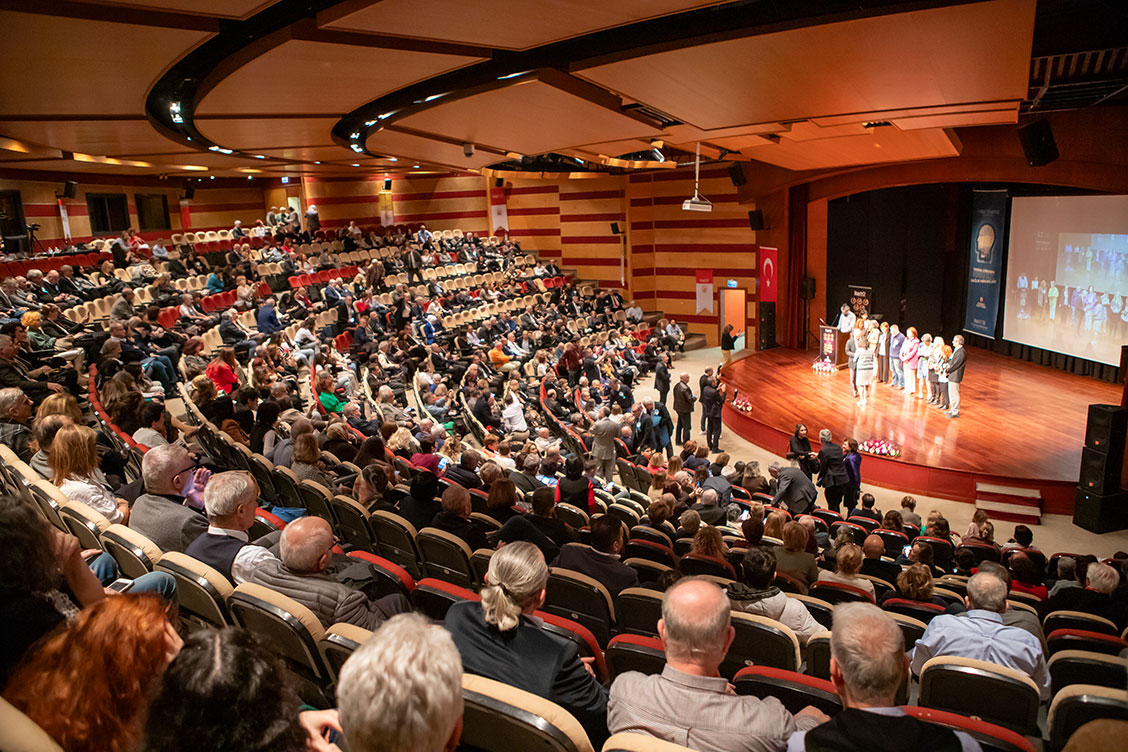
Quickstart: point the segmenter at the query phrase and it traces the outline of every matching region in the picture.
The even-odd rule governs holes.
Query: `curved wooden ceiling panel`
[[[462,146],[399,131],[386,129],[370,135],[366,145],[370,151],[395,156],[409,167],[412,160],[432,164],[439,164],[464,169],[474,169],[506,159],[503,155],[479,150],[471,157],[465,157]]]
[[[427,39],[437,39],[509,49],[525,49],[629,23],[705,6],[721,4],[727,0],[494,0],[487,3],[477,3],[464,0],[428,0],[424,10],[418,0],[362,0],[338,6],[318,15],[320,25],[333,28]]]
[[[0,121],[0,134],[69,151],[100,155],[125,156],[144,153],[151,154],[183,151],[190,155],[197,153],[186,149],[183,145],[162,136],[145,120],[124,120]]]
[[[87,114],[144,115],[145,93],[169,63],[209,37],[206,32],[66,18],[36,14],[2,11],[0,15],[0,46],[4,61],[0,68],[0,115],[82,115]]]
[[[204,97],[197,111],[201,115],[253,113],[304,114],[322,114],[333,115],[350,110],[377,97],[421,80],[476,62],[481,58],[299,40],[288,40],[252,60],[224,79]]]
[[[323,144],[330,140],[330,131],[336,119],[331,117],[319,118],[200,118],[196,123],[203,134],[216,143],[231,148],[250,150],[301,146],[305,144]]]
[[[273,4],[277,0],[87,0],[90,2],[113,6],[158,10],[225,18],[245,18]]]

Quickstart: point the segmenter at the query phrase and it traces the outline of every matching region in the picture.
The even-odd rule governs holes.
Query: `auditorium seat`
[[[1043,621],[1043,630],[1046,635],[1060,629],[1082,630],[1117,636],[1117,627],[1111,620],[1095,615],[1083,612],[1062,610],[1049,613]]]
[[[555,507],[555,515],[557,519],[577,529],[588,526],[590,522],[588,513],[570,504],[562,503],[558,503]]]
[[[811,584],[808,590],[808,594],[833,605],[850,602],[874,603],[874,599],[868,592],[860,588],[832,581],[818,581]]]
[[[417,584],[407,571],[398,565],[388,560],[365,551],[350,551],[348,557],[367,563],[371,569],[377,597],[395,594],[401,595],[410,600],[412,592]]]
[[[612,735],[603,746],[602,752],[693,752],[689,748],[644,734],[627,732]]]
[[[1061,650],[1082,650],[1117,655],[1128,647],[1128,641],[1115,636],[1093,631],[1077,629],[1059,629],[1046,635],[1048,654],[1052,655]]]
[[[306,504],[299,490],[299,480],[294,472],[290,468],[276,466],[272,474],[272,478],[279,505],[290,507],[305,508]],[[216,435],[221,445],[225,443],[222,432]]]
[[[853,521],[838,520],[830,524],[830,536],[831,540],[836,540],[840,530],[847,529],[852,533],[853,540],[856,545],[862,546],[866,537],[868,536],[868,530],[862,525]]]
[[[736,580],[736,573],[732,566],[726,561],[699,554],[688,553],[678,561],[678,569],[685,575],[690,576],[705,575]]]
[[[267,506],[284,505],[279,499],[274,483],[274,466],[264,455],[252,453],[248,458],[249,468],[259,487],[260,497],[265,500]]]
[[[6,752],[63,752],[63,750],[48,734],[26,715],[0,697],[0,748]]]
[[[618,627],[621,632],[651,636],[657,636],[657,623],[661,616],[663,593],[647,588],[638,587],[623,589],[615,600],[615,611],[618,616]]]
[[[1118,689],[1128,687],[1128,665],[1123,658],[1102,653],[1080,650],[1060,650],[1048,659],[1048,667],[1051,679],[1051,691],[1054,696],[1064,687],[1075,684],[1088,684],[1104,686]]]
[[[308,514],[320,517],[328,521],[332,525],[335,521],[332,511],[332,499],[333,495],[329,489],[318,483],[308,480],[302,480],[296,485],[304,506]],[[280,468],[285,472],[289,468]]]
[[[59,511],[60,516],[66,526],[68,531],[78,539],[83,549],[102,549],[103,545],[100,538],[101,533],[108,529],[110,524],[102,514],[83,503],[76,501],[69,501]]]
[[[333,529],[343,543],[355,549],[372,553],[376,551],[376,537],[370,525],[371,514],[363,505],[350,497],[338,494],[331,499],[331,508],[336,522]]]
[[[657,582],[663,572],[672,570],[672,567],[649,560],[636,558],[628,558],[623,562],[634,569],[638,575],[640,583],[647,584],[652,584]],[[583,532],[581,529],[581,536]]]
[[[909,542],[909,537],[902,532],[892,530],[878,529],[872,532],[881,537],[885,545],[885,556],[897,557]]]
[[[373,632],[358,626],[346,623],[337,623],[329,627],[319,642],[319,646],[328,669],[334,683],[338,681],[340,669],[353,652],[362,645],[372,636]]]
[[[536,611],[534,615],[542,621],[541,629],[552,634],[563,640],[576,646],[578,654],[581,658],[593,658],[591,666],[598,681],[605,684],[608,680],[608,671],[603,652],[593,634],[587,628],[575,621],[544,611]]]
[[[912,650],[917,640],[921,638],[927,628],[927,624],[921,620],[910,616],[895,612],[889,612],[889,616],[896,622],[901,629],[904,637],[906,651]]]
[[[541,697],[487,678],[464,673],[462,684],[463,688],[464,710],[461,746],[483,752],[511,752],[516,749],[532,752],[595,752],[583,728],[573,716],[561,707]]]
[[[792,713],[796,713],[808,706],[812,706],[827,714],[832,716],[842,709],[842,703],[830,681],[791,671],[761,666],[753,666],[738,671],[734,679],[734,684],[737,694],[754,696],[760,698],[775,697]]]
[[[950,541],[945,539],[931,536],[921,535],[916,538],[914,542],[919,541],[928,542],[933,552],[933,564],[943,570],[951,570],[954,553],[954,547]]]
[[[847,517],[846,521],[860,526],[865,529],[867,535],[876,531],[879,525],[878,521],[866,516],[860,515],[855,515]]]
[[[813,596],[796,593],[787,593],[788,597],[800,601],[807,609],[814,619],[827,629],[831,629],[832,623],[833,605],[827,602]]]
[[[153,571],[154,566],[160,561],[162,553],[159,547],[145,536],[121,524],[112,524],[101,535],[104,550],[112,556],[117,564],[121,577],[135,579]]]
[[[828,509],[817,508],[810,511],[811,515],[821,519],[826,525],[828,530],[837,522],[843,521],[841,514]],[[764,503],[771,503],[770,499]]]
[[[235,624],[259,636],[265,645],[283,659],[288,667],[302,682],[302,699],[316,707],[328,707],[328,700],[323,692],[331,680],[318,644],[324,635],[325,629],[312,611],[289,597],[255,583],[243,583],[236,587],[227,601]]]
[[[70,502],[59,489],[47,481],[39,479],[34,481],[27,487],[33,501],[37,504],[40,510],[56,529],[66,532],[68,528],[61,516],[61,508]]]
[[[607,513],[620,519],[629,529],[639,524],[640,515],[631,507],[621,503],[614,503],[608,507]]]
[[[876,576],[859,573],[858,577],[868,580],[872,583],[874,588],[875,598],[878,599],[885,593],[896,589],[895,584]]]
[[[1000,562],[1001,558],[1001,553],[999,549],[993,545],[976,543],[963,543],[956,547],[953,555],[963,550],[970,551],[974,556],[977,565],[984,561]]]
[[[914,618],[927,624],[936,616],[944,614],[947,610],[938,604],[902,598],[890,598],[883,603],[881,607],[885,611]]]
[[[731,614],[731,621],[736,633],[725,659],[720,668],[721,674],[731,679],[739,670],[748,666],[758,665],[798,671],[801,665],[801,656],[798,638],[788,626],[766,617],[733,610]]]
[[[472,553],[470,561],[472,570],[474,574],[476,582],[481,584],[485,583],[491,558],[495,549],[482,548],[476,550]]]
[[[608,642],[605,658],[610,678],[612,682],[617,675],[629,671],[635,671],[649,675],[659,674],[663,671],[666,661],[664,650],[659,637],[629,634],[618,634]]]
[[[940,656],[929,659],[922,668],[919,679],[920,684],[919,705],[981,718],[988,722],[1004,726],[1025,735],[1038,735],[1037,720],[1040,703],[1038,687],[1030,677],[1015,670],[985,661],[953,656]]]
[[[251,540],[255,540],[272,532],[279,532],[285,528],[286,522],[276,515],[260,508],[255,510],[255,518],[247,532]]]
[[[800,579],[784,572],[777,571],[773,580],[772,584],[780,589],[783,593],[808,595],[808,586]]]
[[[405,568],[412,576],[418,578],[422,576],[420,565],[420,557],[415,540],[417,534],[415,528],[405,519],[394,513],[382,510],[377,510],[371,514],[370,523],[377,542],[377,554],[394,562]]]
[[[435,578],[424,578],[416,583],[411,599],[414,606],[432,619],[440,622],[444,620],[447,612],[454,603],[467,600],[476,601],[480,599],[479,595],[472,591]]]
[[[808,640],[804,653],[805,662],[804,673],[819,678],[826,679],[830,678],[829,664],[830,660],[830,647],[831,633],[829,630],[814,634]]]
[[[164,553],[154,570],[168,573],[176,579],[180,618],[200,627],[224,628],[233,624],[226,600],[234,590],[232,584],[217,570],[181,552],[172,551]]]
[[[964,732],[977,741],[985,752],[1036,752],[1035,745],[1027,738],[1009,729],[961,714],[916,706],[902,705],[902,709],[908,715],[927,722]]]
[[[464,540],[448,532],[432,527],[427,527],[420,531],[415,539],[420,553],[423,568],[426,576],[446,581],[462,587],[473,588],[477,583],[470,560],[473,553]]]
[[[1083,725],[1093,720],[1106,719],[1128,721],[1128,693],[1122,688],[1115,689],[1096,685],[1076,684],[1065,688],[1055,695],[1049,709],[1048,724],[1050,741],[1049,750],[1056,752],[1062,749],[1072,734]]]
[[[626,545],[621,553],[622,558],[639,558],[649,560],[672,568],[676,566],[677,562],[673,549],[667,544],[651,540],[636,538],[632,538]]]
[[[610,638],[612,625],[615,624],[615,611],[610,594],[601,583],[581,573],[557,567],[551,567],[547,584],[547,597],[543,609],[547,611],[576,621],[588,628],[595,636],[601,646],[605,646]]]

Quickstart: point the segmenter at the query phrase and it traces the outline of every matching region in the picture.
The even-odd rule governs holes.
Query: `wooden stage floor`
[[[726,369],[725,382],[752,401],[753,413],[746,414],[725,405],[724,424],[752,442],[783,455],[796,422],[806,423],[816,452],[818,430],[829,427],[838,442],[844,437],[890,439],[901,448],[902,455],[895,460],[864,455],[862,470],[863,481],[938,497],[974,501],[976,482],[1042,489],[1047,511],[1064,513],[1072,508],[1073,491],[1078,478],[1089,403],[1120,404],[1120,387],[977,349],[969,349],[967,370],[961,391],[961,416],[951,420],[939,409],[884,384],[874,384],[867,408],[858,407],[850,392],[848,370],[826,375],[810,369],[814,353],[780,348],[752,354],[734,362]]]

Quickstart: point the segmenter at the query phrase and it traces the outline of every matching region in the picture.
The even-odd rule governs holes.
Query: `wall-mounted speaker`
[[[728,170],[730,178],[734,186],[741,186],[746,183],[746,179],[742,167],[739,163],[733,163],[729,166]]]
[[[65,198],[72,199],[76,197],[78,185],[76,181],[65,181],[64,188],[62,195]]]
[[[195,187],[190,184],[186,183],[183,188],[182,193],[182,197],[187,200],[190,200],[194,198],[195,191]]]
[[[802,282],[801,293],[803,299],[808,301],[815,299],[816,289],[816,281],[814,277],[808,277],[803,278]]]
[[[504,187],[504,179],[498,176],[495,180],[495,187],[500,188]]]
[[[756,210],[748,211],[748,217],[750,228],[752,231],[764,230],[768,229],[765,223],[762,211]]]
[[[610,225],[611,233],[615,235],[619,235],[620,231],[619,222],[612,222]]]
[[[776,335],[776,304],[773,302],[760,302],[758,305],[758,327],[759,349],[764,350],[776,347],[778,346]]]
[[[1059,158],[1059,152],[1048,120],[1043,119],[1032,122],[1017,129],[1018,136],[1028,164],[1032,167],[1044,166]]]

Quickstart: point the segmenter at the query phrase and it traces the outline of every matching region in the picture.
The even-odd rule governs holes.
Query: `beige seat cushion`
[[[463,690],[478,693],[531,713],[543,719],[564,733],[573,743],[578,752],[594,752],[592,745],[580,723],[562,707],[541,697],[494,680],[470,674],[464,674],[462,684]]]
[[[690,748],[643,734],[625,732],[612,735],[603,746],[604,752],[691,752]]]
[[[150,564],[155,566],[163,556],[162,550],[148,538],[138,532],[120,524],[114,524],[102,533],[103,537],[109,536],[117,538],[141,550],[149,560]]]
[[[751,614],[740,611],[731,611],[731,620],[751,623],[777,630],[789,638],[793,647],[796,667],[801,666],[802,662],[800,650],[799,641],[793,630],[789,627],[782,623],[761,615]]]
[[[316,642],[323,638],[325,630],[318,619],[310,609],[287,596],[255,583],[243,583],[235,588],[234,593],[243,593],[251,597],[264,601],[284,610],[297,618],[310,634]]]
[[[6,752],[63,752],[62,748],[34,722],[23,713],[5,700],[0,699],[0,748]]]
[[[206,564],[184,553],[169,550],[162,555],[160,564],[165,567],[175,566],[185,569],[206,580],[219,594],[225,601],[234,591],[234,587],[223,574]]]

